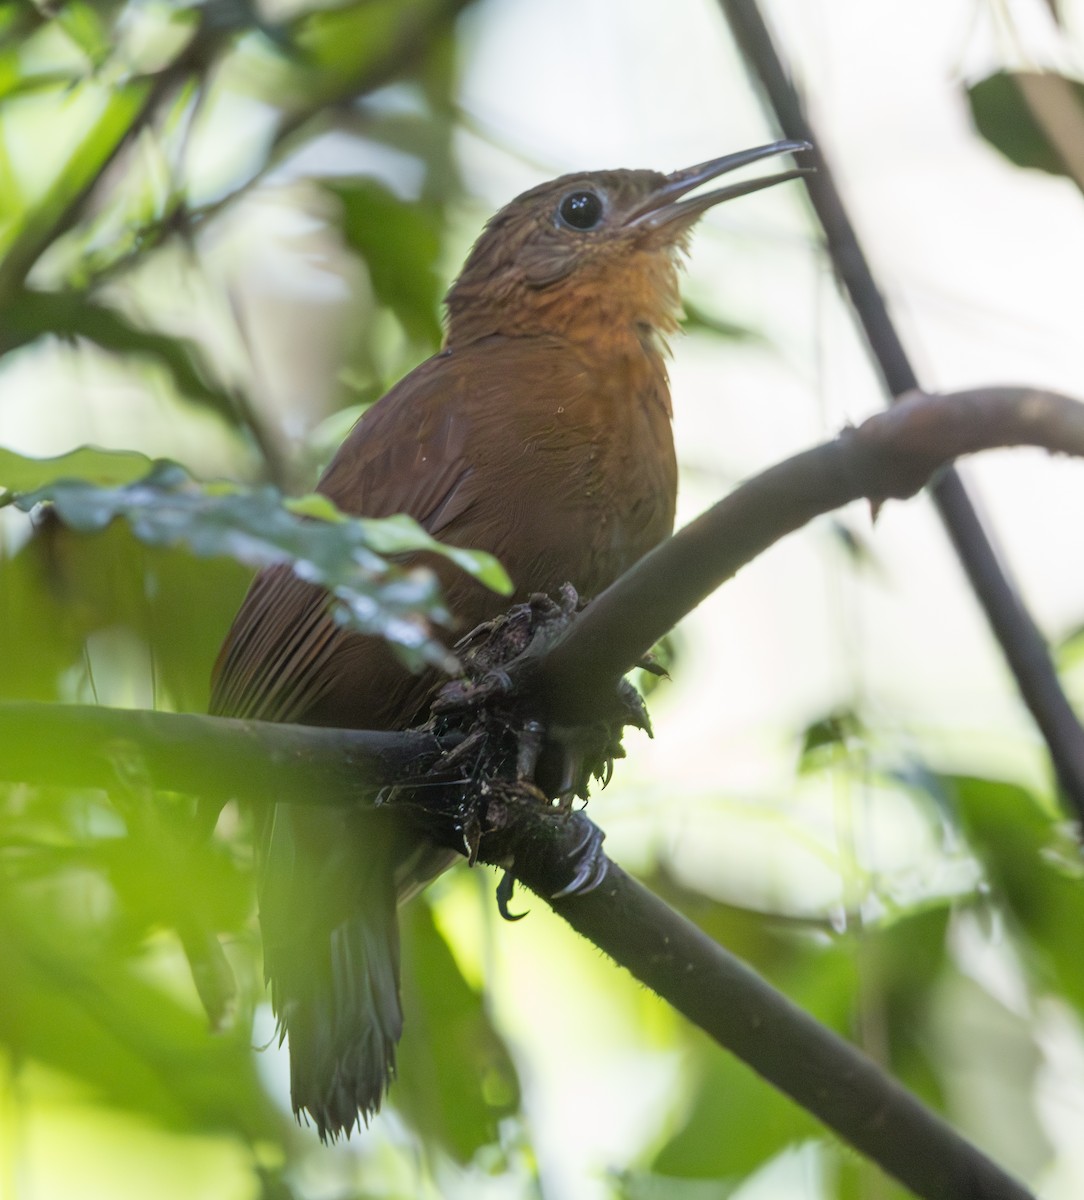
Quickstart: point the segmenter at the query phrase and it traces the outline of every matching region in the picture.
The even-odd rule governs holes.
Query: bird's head
[[[678,267],[693,224],[710,206],[802,175],[799,168],[691,195],[696,188],[726,173],[766,157],[810,149],[806,142],[783,141],[715,159],[668,175],[649,170],[611,170],[566,175],[527,191],[500,210],[487,224],[448,295],[448,344],[455,347],[495,333],[518,336],[546,333],[598,341],[598,336],[652,338],[675,329],[679,312]]]

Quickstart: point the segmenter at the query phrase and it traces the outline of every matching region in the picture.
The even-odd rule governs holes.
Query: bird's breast
[[[507,521],[507,531],[494,530],[498,550],[521,595],[533,591],[552,591],[568,580],[584,595],[595,595],[672,531],[676,493],[676,471],[665,373],[648,361],[624,360],[595,365],[579,359],[553,376],[569,385],[512,400],[517,410],[518,435],[505,470],[494,519]]]

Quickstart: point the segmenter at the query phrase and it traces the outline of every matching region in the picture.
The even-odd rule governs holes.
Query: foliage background
[[[580,166],[679,166],[772,137],[713,5],[702,0],[668,3],[383,0],[333,4],[209,2],[0,7],[0,446],[44,456],[89,443],[178,459],[196,476],[304,489],[359,411],[439,343],[438,300],[484,218],[524,186]],[[245,824],[229,812],[210,851],[187,848],[188,799],[149,794],[136,763],[121,762],[111,796],[9,786],[0,800],[0,1194],[20,1197],[688,1196],[890,1197],[899,1193],[540,910],[513,927],[496,919],[488,874],[456,870],[406,911],[408,1032],[391,1110],[352,1143],[327,1150],[288,1117],[286,1065],[261,988]],[[865,511],[848,511],[777,548],[693,616],[673,639],[674,681],[654,691],[655,742],[637,741],[616,782],[591,804],[615,855],[810,1010],[861,1045],[1046,1197],[1077,1196],[1084,1181],[1080,860],[1059,820],[1045,759],[929,510],[890,505],[871,532]],[[1035,0],[871,5],[776,2],[768,7],[930,388],[1021,380],[1080,392],[1081,212],[1070,164],[1053,154],[998,71],[1039,66],[1080,73],[1080,8]],[[882,402],[795,187],[714,212],[695,242],[687,291],[691,320],[672,367],[686,517],[738,480]],[[215,651],[248,581],[240,563],[141,545],[122,524],[94,537],[0,509],[0,697],[202,710]],[[1024,454],[984,459],[971,473],[1031,605],[1062,652],[1068,687],[1078,690],[1083,593],[1070,549],[1079,545],[1080,468]],[[217,933],[240,982],[236,1012],[211,1033],[181,949]]]

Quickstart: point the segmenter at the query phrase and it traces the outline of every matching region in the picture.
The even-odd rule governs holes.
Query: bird
[[[667,339],[680,325],[679,272],[694,224],[709,207],[802,175],[800,167],[706,191],[700,186],[761,159],[811,149],[805,142],[778,141],[665,174],[652,170],[603,170],[567,174],[524,192],[489,219],[447,295],[444,345],[363,413],[325,470],[316,487],[345,513],[374,519],[406,512],[443,543],[491,552],[505,566],[515,590],[507,599],[447,563],[436,566],[448,609],[462,631],[498,616],[509,604],[571,584],[584,599],[597,595],[673,531],[677,476],[667,364]],[[376,1113],[396,1072],[396,1049],[403,1028],[397,907],[455,859],[390,812],[358,814],[334,807],[277,803],[260,805],[255,822],[257,895],[265,968],[280,1032],[289,1045],[292,1107],[298,1119],[311,1118],[322,1141],[353,1133]],[[384,643],[337,623],[329,594],[278,563],[258,573],[223,642],[212,673],[211,713],[242,718],[370,730],[404,729],[422,720],[433,677],[411,673]]]

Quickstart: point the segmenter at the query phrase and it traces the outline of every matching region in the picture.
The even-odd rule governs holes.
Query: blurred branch
[[[447,746],[428,732],[386,733],[324,729],[198,715],[118,709],[95,706],[5,702],[0,703],[0,779],[51,787],[114,790],[136,770],[151,788],[194,795],[219,806],[237,797],[307,804],[372,804],[381,787],[422,776]]]
[[[1018,688],[1049,748],[1060,785],[1077,813],[1084,813],[1084,733],[1062,689],[1043,638],[999,560],[957,473],[946,469],[933,489],[933,498],[954,547],[1017,682]],[[756,73],[786,137],[813,142],[817,172],[805,177],[811,201],[823,228],[832,261],[846,288],[889,393],[896,398],[919,387],[917,377],[892,321],[824,156],[821,143],[804,112],[801,99],[780,58],[755,0],[718,0],[749,68]]]
[[[179,390],[190,398],[200,402],[231,423],[237,420],[233,397],[207,381],[198,369],[195,345],[185,339],[156,332],[136,325],[118,309],[103,303],[82,291],[46,292],[21,287],[11,297],[0,332],[0,356],[25,345],[46,334],[69,339],[84,338],[109,351],[147,356],[163,365],[169,372]]]
[[[152,221],[142,229],[132,252],[110,263],[94,277],[97,284],[118,273],[171,233],[189,234],[235,204],[260,184],[301,145],[333,124],[329,114],[349,106],[414,67],[431,47],[433,42],[473,0],[435,0],[428,7],[418,4],[400,23],[395,36],[384,52],[360,63],[357,72],[347,77],[330,93],[325,91],[311,97],[310,102],[284,114],[269,145],[265,159],[258,169],[234,189],[208,203],[194,207],[181,206],[165,220]],[[281,32],[277,40],[284,40],[286,35]]]

